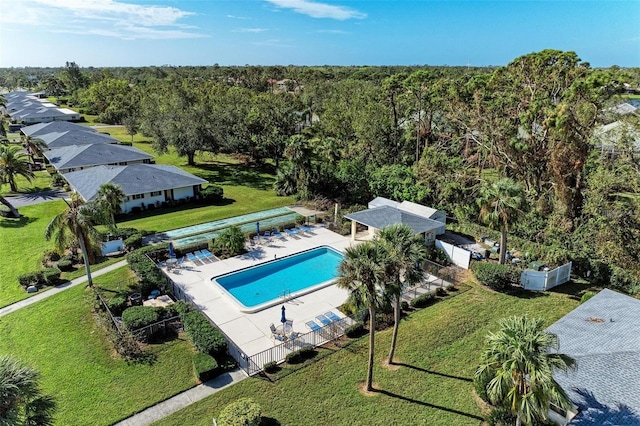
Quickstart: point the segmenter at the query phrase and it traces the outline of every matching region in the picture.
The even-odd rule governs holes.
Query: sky
[[[595,67],[640,67],[640,1],[539,0],[529,1],[507,0],[494,1],[418,0],[118,0],[0,0],[0,67],[50,66],[61,67],[72,61],[83,67],[214,65],[468,65],[472,66],[505,65],[519,56],[549,48],[576,52],[580,58]]]

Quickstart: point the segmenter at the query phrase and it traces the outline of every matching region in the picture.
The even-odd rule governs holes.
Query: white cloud
[[[259,33],[264,32],[269,30],[265,28],[239,28],[234,30],[233,31],[233,32],[250,33]]]
[[[291,9],[298,13],[310,16],[314,18],[327,18],[339,20],[345,20],[354,18],[361,19],[366,17],[366,14],[347,7],[332,5],[306,0],[266,0],[270,3],[281,8]]]
[[[68,32],[99,35],[124,39],[163,39],[204,37],[202,34],[185,30],[195,28],[179,21],[195,13],[173,7],[150,5],[139,5],[113,0],[14,0],[12,7],[12,17],[4,16],[0,21],[6,23],[10,20],[21,25],[36,25],[40,28],[55,32]]]
[[[250,17],[238,16],[229,14],[228,13],[227,18],[233,19],[248,20],[252,19]]]
[[[317,30],[313,32],[315,33],[319,33],[334,34],[348,34],[348,32],[343,30]]]

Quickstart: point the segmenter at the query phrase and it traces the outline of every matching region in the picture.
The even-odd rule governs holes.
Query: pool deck
[[[278,304],[255,313],[243,313],[240,306],[211,281],[212,277],[269,261],[320,246],[329,246],[342,252],[352,244],[350,238],[342,236],[319,226],[315,226],[310,234],[300,232],[294,238],[287,236],[286,240],[272,239],[269,244],[265,243],[249,248],[249,252],[243,255],[219,261],[195,264],[186,260],[180,269],[169,271],[162,269],[173,282],[180,287],[205,314],[246,354],[252,355],[274,346],[275,342],[271,334],[269,326],[273,322],[277,327],[280,323],[282,305],[286,306],[286,317],[294,321],[293,330],[305,333],[309,331],[305,326],[305,322],[312,320],[318,315],[331,310],[337,314],[343,316],[336,308],[347,300],[349,292],[332,285]]]

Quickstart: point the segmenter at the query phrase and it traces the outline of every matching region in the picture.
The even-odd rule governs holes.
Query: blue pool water
[[[337,278],[338,267],[343,258],[342,254],[328,247],[321,247],[239,271],[212,278],[243,305],[248,308],[254,308],[272,301],[276,301],[282,296],[284,292],[293,294]]]

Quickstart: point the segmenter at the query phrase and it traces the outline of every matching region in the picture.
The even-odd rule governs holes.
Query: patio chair
[[[199,250],[194,252],[195,256],[202,262],[204,263],[204,260],[206,260],[209,258],[201,251]]]
[[[285,339],[285,338],[282,334],[278,332],[274,324],[272,322],[270,325],[270,330],[272,334],[272,336],[275,340],[284,341]]]
[[[321,314],[321,315],[316,316],[316,318],[323,326],[327,326],[331,324],[332,321],[328,318],[325,316]]]
[[[279,239],[283,240],[285,239],[282,233],[280,233],[277,229],[273,228],[271,232],[271,235]]]
[[[270,231],[265,231],[263,236],[268,243],[271,239],[271,235]]]
[[[181,268],[181,267],[185,260],[185,257],[184,256],[182,257],[181,258],[177,260],[176,268]]]
[[[187,255],[186,255],[189,260],[190,261],[195,264],[199,262],[202,262],[192,253],[187,253]]]
[[[311,234],[311,228],[305,225],[300,225],[299,228],[300,229],[304,232],[308,234]]]
[[[335,314],[334,312],[330,311],[328,312],[327,312],[323,315],[333,322],[337,322],[341,321],[342,318]]]
[[[253,243],[257,245],[260,245],[261,243],[261,237],[258,235],[254,236],[253,237]]]
[[[293,232],[289,229],[284,229],[285,233],[290,237],[293,238],[294,236],[294,232]]]
[[[284,333],[286,334],[293,331],[293,320],[291,319],[287,319],[284,325]]]
[[[311,330],[314,331],[321,331],[322,329],[323,328],[313,321],[309,321],[304,324]]]
[[[200,251],[206,256],[206,258],[210,260],[215,261],[215,257],[208,249],[204,249]]]

